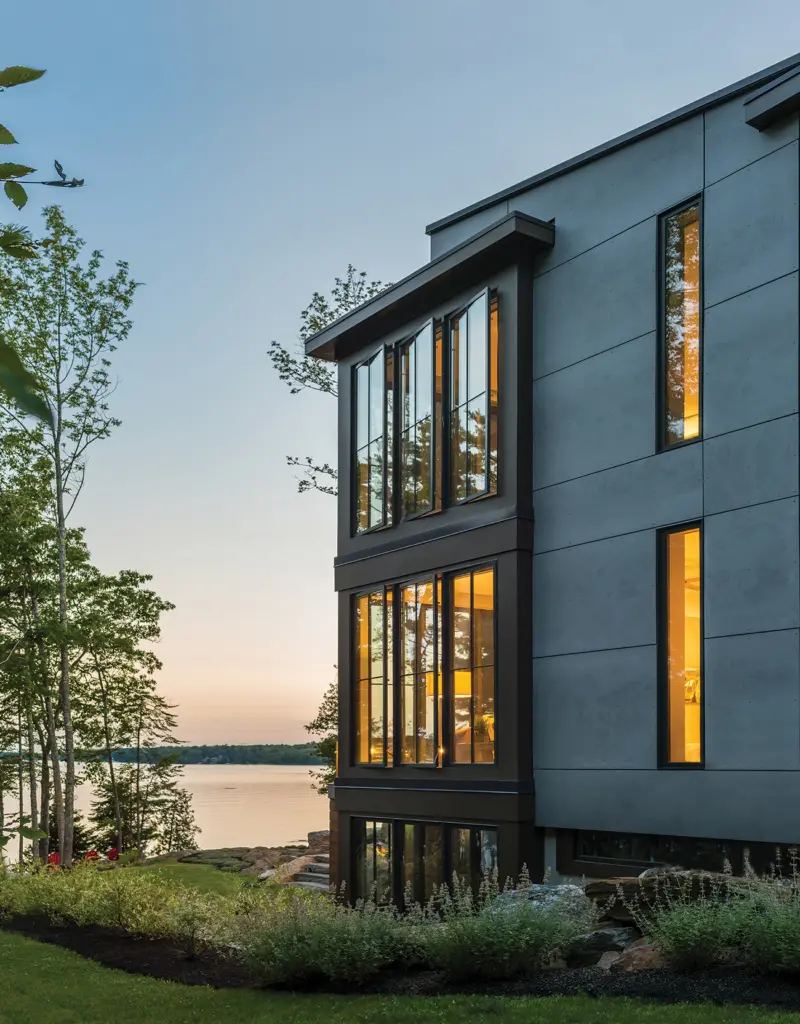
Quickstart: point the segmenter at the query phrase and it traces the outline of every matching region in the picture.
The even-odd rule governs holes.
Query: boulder
[[[609,970],[612,964],[618,960],[621,954],[619,952],[610,951],[603,953],[596,965],[596,967],[602,970]]]
[[[594,902],[603,916],[619,923],[633,923],[635,918],[631,908],[637,908],[643,913],[661,902],[665,891],[669,890],[683,901],[696,901],[701,898],[722,901],[752,892],[753,886],[760,886],[769,884],[724,874],[693,870],[687,871],[671,870],[642,877],[616,877],[587,881],[584,891],[587,897]]]
[[[600,928],[579,936],[573,940],[567,948],[564,955],[570,965],[575,966],[587,966],[597,963],[598,957],[608,952],[621,952],[641,937],[638,929],[628,926],[613,926]]]
[[[557,884],[541,883],[517,890],[509,890],[499,896],[495,906],[500,909],[513,905],[515,901],[525,900],[543,908],[557,908],[577,920],[588,922],[594,918],[595,911],[591,901],[580,886],[569,884]]]
[[[308,848],[307,852],[316,854],[329,852],[330,842],[330,834],[329,830],[321,830],[307,833],[308,843]]]
[[[625,973],[667,967],[667,961],[661,949],[655,945],[644,944],[618,954],[614,960],[608,963],[608,971],[615,973]]]

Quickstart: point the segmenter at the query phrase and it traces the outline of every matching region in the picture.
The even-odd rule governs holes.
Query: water
[[[188,765],[183,768],[182,786],[192,794],[195,820],[201,831],[197,838],[200,848],[275,846],[306,839],[308,832],[329,828],[329,800],[312,789],[308,767],[284,765]],[[86,783],[76,789],[76,806],[84,815],[89,811],[92,799],[92,787]],[[16,841],[12,841],[7,849],[7,857],[15,859]],[[7,811],[12,809],[7,797]]]

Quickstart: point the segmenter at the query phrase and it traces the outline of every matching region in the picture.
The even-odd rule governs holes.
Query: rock
[[[321,853],[328,852],[330,845],[330,834],[329,829],[307,833],[308,843],[308,853],[312,853],[316,854]]]
[[[678,866],[660,865],[648,868],[642,871],[637,877],[642,878],[657,877],[666,874],[680,872],[686,870]]]
[[[595,911],[591,901],[586,896],[580,886],[568,884],[534,884],[526,888],[504,892],[498,898],[495,904],[496,908],[502,910],[514,905],[516,901],[525,900],[543,908],[557,908],[576,920],[589,923],[595,920]]]
[[[579,936],[569,944],[565,952],[565,957],[570,964],[576,966],[588,966],[596,963],[599,955],[608,952],[621,952],[627,948],[641,936],[637,928],[616,926],[600,928]]]
[[[682,901],[694,902],[702,898],[722,901],[752,892],[754,886],[759,887],[767,884],[724,874],[693,870],[689,871],[670,871],[644,877],[620,877],[592,880],[586,883],[584,891],[587,897],[595,902],[602,915],[620,923],[633,923],[635,919],[631,907],[646,913],[648,909],[660,903],[666,890],[670,890]]]
[[[647,944],[620,953],[614,961],[610,963],[608,969],[614,973],[625,973],[658,968],[665,968],[667,964],[666,958],[659,947]]]
[[[600,970],[609,970],[612,964],[618,960],[621,954],[619,952],[609,951],[604,953],[603,953],[596,965]]]

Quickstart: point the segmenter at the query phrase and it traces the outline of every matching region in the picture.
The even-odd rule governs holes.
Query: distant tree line
[[[318,746],[313,743],[301,744],[204,745],[188,746],[157,746],[138,752],[138,756],[144,757],[148,763],[153,763],[168,760],[175,764],[220,764],[317,765],[323,763],[316,752]],[[130,763],[137,759],[137,749],[121,747],[114,750],[112,755],[115,762]],[[78,760],[91,761],[96,755],[91,750],[78,753]]]

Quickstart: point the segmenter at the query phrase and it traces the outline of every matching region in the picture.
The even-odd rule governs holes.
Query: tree
[[[114,388],[109,370],[110,356],[127,336],[132,326],[128,313],[137,285],[131,278],[127,263],[119,261],[110,276],[101,278],[102,254],[95,249],[84,266],[81,260],[84,244],[56,206],[44,209],[48,243],[39,259],[23,261],[4,260],[4,268],[14,287],[14,299],[0,304],[0,327],[10,346],[37,381],[52,418],[32,424],[19,413],[15,403],[5,401],[3,411],[7,433],[28,447],[32,457],[44,457],[50,466],[57,539],[59,594],[59,688],[65,747],[64,835],[59,844],[65,866],[71,863],[75,781],[74,734],[70,672],[69,601],[67,563],[67,523],[84,483],[87,449],[98,440],[106,439],[119,422],[109,411],[108,400]]]
[[[288,385],[293,395],[308,390],[338,397],[336,371],[323,361],[305,355],[302,346],[309,337],[392,285],[376,281],[367,281],[366,271],[357,271],[351,263],[344,278],[337,277],[329,296],[314,291],[310,304],[300,313],[301,326],[299,334],[300,350],[296,356],[275,340],[270,343],[269,357],[280,380]],[[303,471],[297,487],[301,493],[310,490],[332,495],[337,494],[337,470],[329,464],[309,457],[287,456],[287,464]]]
[[[336,767],[338,736],[338,680],[334,679],[326,691],[315,718],[304,727],[312,736],[318,737],[315,744],[315,753],[323,760],[324,767],[318,771],[311,772],[313,787],[322,794],[326,794],[329,785],[333,783],[336,772]]]

